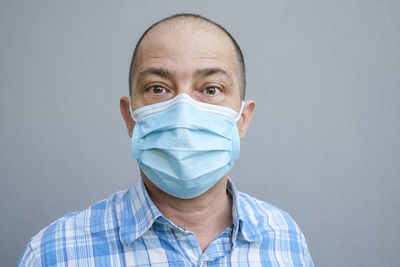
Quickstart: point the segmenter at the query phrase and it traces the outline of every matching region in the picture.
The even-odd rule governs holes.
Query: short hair
[[[165,22],[171,22],[179,20],[184,20],[194,22],[207,23],[216,27],[228,36],[232,43],[233,44],[236,61],[238,75],[239,77],[239,86],[240,96],[243,101],[245,94],[246,87],[245,66],[243,54],[239,46],[231,34],[223,27],[217,23],[209,19],[197,14],[187,13],[180,13],[168,17],[156,22],[148,28],[147,28],[138,41],[135,47],[132,58],[130,67],[129,76],[129,95],[132,96],[132,88],[133,84],[134,74],[136,70],[137,60],[139,50],[141,43],[144,38],[152,29],[161,24]]]

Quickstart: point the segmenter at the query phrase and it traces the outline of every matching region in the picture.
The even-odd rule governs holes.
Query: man
[[[121,112],[132,140],[132,155],[138,162],[142,179],[126,191],[119,192],[83,211],[67,215],[52,224],[33,237],[20,261],[21,266],[313,266],[304,237],[294,221],[284,212],[273,206],[237,191],[227,176],[239,153],[239,140],[244,137],[253,116],[255,105],[254,101],[243,101],[245,94],[245,79],[243,58],[240,49],[232,37],[224,28],[200,16],[191,14],[180,14],[165,19],[151,26],[143,35],[135,48],[130,70],[130,98],[122,97],[120,103]]]

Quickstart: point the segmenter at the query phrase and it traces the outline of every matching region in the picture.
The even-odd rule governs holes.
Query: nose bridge
[[[176,89],[175,87],[176,95],[184,94],[182,93],[184,93],[188,95],[193,98],[195,97],[194,92],[194,85],[195,83],[193,74],[191,70],[188,66],[186,68],[185,64],[181,64],[181,70],[177,72],[175,83]]]
[[[184,93],[188,95],[193,98],[194,98],[193,90],[194,91],[193,85],[193,81],[189,78],[190,79],[178,79],[178,81],[176,83],[176,95],[184,94]]]

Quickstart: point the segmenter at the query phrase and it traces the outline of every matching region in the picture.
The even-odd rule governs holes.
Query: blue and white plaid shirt
[[[125,191],[117,192],[109,198],[99,202],[83,211],[69,214],[63,217],[44,229],[31,239],[24,254],[20,259],[19,266],[176,266],[313,266],[308,250],[305,238],[296,224],[287,213],[265,202],[258,200],[236,190],[230,180],[228,184],[228,191],[231,195],[233,200],[233,224],[229,227],[214,240],[203,253],[194,233],[183,229],[164,217],[150,199],[142,180]]]

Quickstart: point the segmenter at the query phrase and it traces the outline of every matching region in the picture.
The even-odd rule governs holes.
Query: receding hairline
[[[194,25],[200,25],[206,27],[210,29],[216,29],[220,33],[227,37],[231,42],[233,46],[235,66],[236,66],[239,82],[239,86],[240,96],[243,100],[245,96],[245,87],[246,83],[245,74],[245,67],[243,55],[241,50],[239,46],[235,40],[229,32],[223,27],[217,23],[211,20],[200,15],[188,13],[183,13],[181,14],[177,14],[163,19],[155,23],[148,28],[146,30],[142,35],[136,45],[134,50],[130,67],[129,76],[129,94],[132,95],[132,91],[134,75],[137,69],[138,56],[141,44],[144,38],[151,32],[162,26],[169,26],[174,27],[183,23]]]

